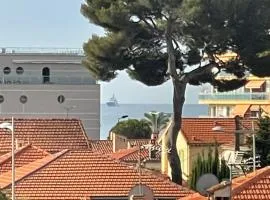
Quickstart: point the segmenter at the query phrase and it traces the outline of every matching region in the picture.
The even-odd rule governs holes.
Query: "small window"
[[[0,95],[0,103],[3,103],[4,101],[4,96],[2,95]]]
[[[57,100],[60,104],[64,102],[65,101],[65,97],[63,95],[59,95],[57,98]]]
[[[4,74],[10,74],[11,70],[9,67],[5,67],[3,70]]]
[[[24,70],[22,67],[19,67],[16,69],[16,73],[19,74],[23,74]]]
[[[23,95],[20,97],[20,102],[24,104],[27,102],[27,96]]]

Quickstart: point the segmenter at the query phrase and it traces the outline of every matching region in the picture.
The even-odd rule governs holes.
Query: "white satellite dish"
[[[214,175],[210,173],[206,173],[208,174],[202,174],[204,175],[200,176],[196,184],[196,189],[201,195],[206,196],[208,195],[207,190],[208,189],[213,186],[219,183],[218,178]]]
[[[133,187],[132,187],[129,193],[128,198],[130,200],[136,199],[136,197],[144,197],[142,198],[148,200],[152,200],[154,199],[154,195],[153,192],[150,187],[144,184],[137,184]]]

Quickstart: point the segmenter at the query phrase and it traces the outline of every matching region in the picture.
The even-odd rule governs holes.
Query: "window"
[[[20,102],[24,104],[27,102],[27,96],[23,95],[20,97]]]
[[[16,72],[18,74],[23,74],[24,70],[22,67],[17,67]]]
[[[3,103],[4,101],[4,96],[2,95],[0,95],[0,103]]]
[[[46,67],[42,69],[43,83],[49,83],[50,81],[50,69],[47,67]]]
[[[10,74],[11,70],[9,67],[5,67],[3,70],[4,74],[7,74],[5,75]]]
[[[59,95],[57,98],[57,100],[60,104],[64,102],[65,101],[65,97],[63,95]]]

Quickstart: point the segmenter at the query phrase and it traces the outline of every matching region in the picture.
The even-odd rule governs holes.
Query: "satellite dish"
[[[132,187],[129,193],[128,198],[130,200],[137,199],[139,197],[144,197],[142,198],[148,200],[152,200],[154,199],[154,195],[152,190],[151,189],[151,188],[144,184],[137,184],[133,187]]]
[[[196,184],[196,189],[201,195],[206,196],[207,196],[208,192],[207,194],[207,189],[208,189],[213,186],[219,183],[218,178],[214,175],[210,173],[206,173],[208,174],[202,174],[204,175],[200,176]]]

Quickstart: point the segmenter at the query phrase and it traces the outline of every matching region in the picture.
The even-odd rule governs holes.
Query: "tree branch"
[[[218,64],[214,63],[215,62],[210,62],[210,63],[202,67],[199,67],[189,72],[184,74],[184,79],[186,82],[190,82],[190,81],[195,79],[199,80],[199,77],[202,77],[206,75],[212,74],[214,78],[220,71],[220,69],[218,68]],[[215,73],[212,72],[212,70],[215,66],[219,71]]]

